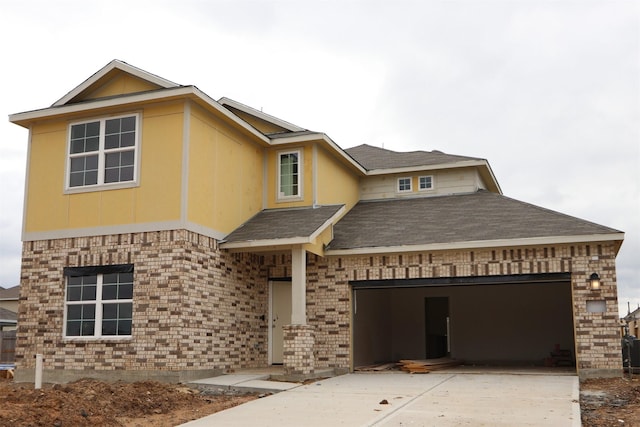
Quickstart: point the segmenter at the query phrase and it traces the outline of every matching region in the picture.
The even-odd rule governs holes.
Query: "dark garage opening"
[[[405,359],[425,359],[446,355],[468,364],[510,366],[543,366],[552,362],[549,355],[557,349],[569,350],[574,359],[574,335],[570,279],[568,275],[529,275],[489,278],[468,278],[468,283],[459,277],[454,280],[441,279],[370,281],[352,282],[353,300],[353,344],[354,368]]]

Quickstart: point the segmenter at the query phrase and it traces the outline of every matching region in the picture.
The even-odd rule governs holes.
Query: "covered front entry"
[[[575,358],[575,347],[570,275],[566,274],[542,274],[538,275],[397,280],[366,281],[352,282],[353,302],[353,349],[354,367],[408,359],[422,359],[449,356],[469,364],[500,365],[539,365],[558,363],[570,366]],[[549,358],[558,350],[570,350],[570,358]]]

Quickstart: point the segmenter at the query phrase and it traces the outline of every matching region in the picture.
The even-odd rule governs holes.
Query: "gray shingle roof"
[[[334,239],[329,246],[329,250],[412,245],[422,245],[505,239],[520,239],[527,238],[622,233],[619,231],[603,226],[493,193],[482,190],[475,193],[458,195],[377,201],[361,201],[334,226]]]
[[[332,205],[328,206],[283,209],[272,209],[264,210],[260,212],[244,224],[236,229],[225,238],[225,242],[232,243],[248,241],[280,239],[289,239],[299,237],[308,237],[315,232],[341,209],[345,205]]]
[[[397,152],[364,144],[359,146],[353,147],[345,150],[346,153],[368,170],[383,169],[390,169],[408,167],[429,166],[471,160],[483,160],[478,158],[468,157],[448,154],[435,150],[430,152],[426,151]]]

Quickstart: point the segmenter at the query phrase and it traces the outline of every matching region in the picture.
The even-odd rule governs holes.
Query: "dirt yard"
[[[581,392],[580,401],[582,422],[584,427],[621,426],[640,427],[640,378],[637,374],[634,379],[620,378],[589,380],[582,382],[580,388]]]
[[[52,426],[56,427],[73,426],[107,426],[144,427],[148,426],[171,427],[238,405],[257,398],[256,394],[238,395],[207,396],[185,386],[159,383],[150,381],[133,383],[108,383],[87,379],[63,385],[46,385],[40,390],[34,390],[33,384],[16,384],[9,380],[0,379],[0,426]]]
[[[170,427],[256,399],[257,395],[243,395],[209,396],[184,386],[152,382],[122,383],[124,382],[108,383],[92,380],[84,380],[62,385],[47,385],[35,391],[32,384],[16,384],[9,380],[0,380],[0,425],[23,426],[110,426],[143,427],[149,426]],[[581,383],[581,407],[583,426],[588,427],[617,426],[640,426],[640,377],[633,380],[619,378],[611,379],[589,380]]]

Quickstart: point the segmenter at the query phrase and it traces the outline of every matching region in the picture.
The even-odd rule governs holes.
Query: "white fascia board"
[[[222,105],[227,105],[233,108],[237,109],[246,113],[254,116],[288,130],[294,132],[304,131],[305,129],[283,120],[265,113],[256,109],[241,103],[233,100],[226,97],[221,97],[217,102]]]
[[[194,86],[180,86],[180,87],[116,97],[54,107],[13,114],[9,116],[9,121],[16,124],[24,126],[22,123],[34,120],[45,119],[50,117],[81,112],[88,112],[105,108],[114,107],[125,106],[129,104],[158,101],[169,98],[175,98],[183,96],[189,96],[197,98],[204,102],[207,106],[211,107],[246,130],[266,144],[270,144],[270,140],[251,126],[222,106],[206,94]]]
[[[336,222],[336,220],[342,216],[346,209],[347,208],[343,205],[337,212],[326,221],[313,233],[309,237],[311,242],[315,241],[316,238],[329,227]]]
[[[165,88],[170,88],[180,86],[177,84],[170,81],[118,60],[113,60],[101,69],[53,104],[53,107],[65,105],[69,101],[89,87],[114,69],[119,69],[127,73],[135,76],[141,79]]]
[[[622,241],[624,238],[624,233],[612,233],[608,234],[544,237],[516,239],[505,239],[478,241],[439,243],[420,245],[413,245],[359,248],[349,249],[329,249],[325,251],[326,256],[381,254],[388,253],[398,253],[421,252],[448,250],[473,249],[497,247],[509,247],[532,246],[561,244],[615,241]]]
[[[325,133],[319,132],[310,133],[310,134],[286,136],[271,140],[271,145],[275,146],[280,145],[300,143],[322,140],[324,142],[350,164],[356,168],[364,175],[366,175],[367,171],[341,148],[329,137]]]
[[[338,211],[321,225],[309,236],[295,237],[283,239],[268,239],[221,243],[220,247],[224,249],[241,249],[265,247],[276,247],[309,244],[313,243],[317,237],[335,222],[344,212],[346,208],[343,205]]]
[[[313,243],[308,235],[307,237],[298,237],[283,239],[271,239],[257,240],[233,242],[227,242],[220,245],[221,249],[242,249],[266,247],[275,247]]]
[[[448,169],[461,168],[466,167],[487,166],[487,162],[484,160],[467,160],[451,163],[444,163],[432,165],[418,166],[412,166],[399,168],[379,169],[375,169],[367,171],[367,175],[371,176],[380,175],[399,174],[426,171]]]
[[[48,240],[68,238],[89,237],[105,235],[120,234],[175,230],[186,229],[220,241],[228,234],[190,222],[174,221],[167,221],[165,222],[160,222],[118,225],[114,226],[105,226],[84,228],[66,229],[38,232],[23,232],[22,239],[23,242],[29,241]]]

